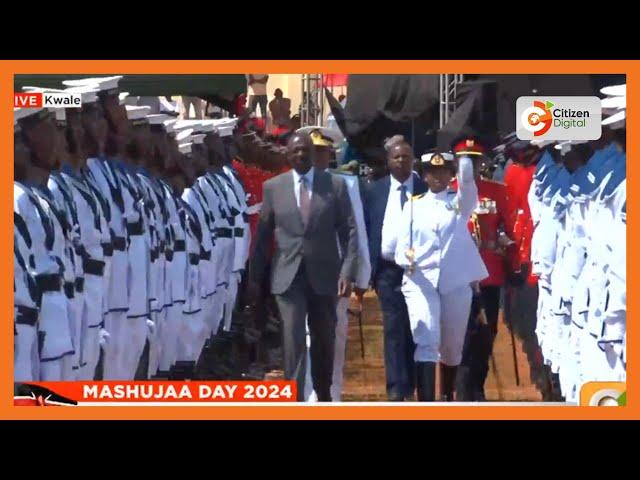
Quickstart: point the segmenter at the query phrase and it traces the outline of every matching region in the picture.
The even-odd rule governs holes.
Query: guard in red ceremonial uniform
[[[456,401],[485,401],[484,384],[488,375],[489,363],[497,330],[501,291],[506,282],[506,258],[515,254],[514,243],[505,232],[511,232],[510,217],[508,210],[506,186],[499,182],[480,177],[480,165],[486,154],[486,147],[476,138],[466,138],[454,143],[453,150],[455,154],[469,156],[474,159],[474,170],[478,192],[478,204],[468,224],[470,232],[475,240],[489,275],[475,290],[463,353],[462,362],[458,369],[456,384]],[[454,181],[452,189],[458,188]]]
[[[528,202],[528,195],[538,161],[543,152],[530,142],[517,140],[514,135],[513,140],[505,145],[505,152],[512,162],[505,170],[504,181],[506,185],[508,209],[511,215],[509,235],[516,243],[516,252],[511,258],[510,273],[505,291],[504,310],[505,320],[515,334],[522,339],[524,349],[530,366],[531,378],[540,390],[544,400],[549,399],[551,388],[550,373],[544,364],[536,333],[538,293],[537,277],[532,274],[531,247],[534,226]]]

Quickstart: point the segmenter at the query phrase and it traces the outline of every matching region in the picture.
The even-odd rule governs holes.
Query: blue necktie
[[[402,210],[407,200],[407,186],[405,185],[401,185],[399,188],[400,192],[400,196],[401,210]]]

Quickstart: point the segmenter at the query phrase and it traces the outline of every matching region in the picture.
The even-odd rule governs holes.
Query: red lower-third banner
[[[137,405],[167,405],[171,404],[190,405],[204,405],[225,402],[295,402],[297,395],[295,381],[220,381],[206,382],[192,381],[184,382],[150,381],[122,382],[112,381],[102,382],[45,382],[23,383],[16,386],[14,397],[14,406],[56,406]]]

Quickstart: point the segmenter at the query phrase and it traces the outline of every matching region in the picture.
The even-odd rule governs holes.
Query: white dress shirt
[[[413,180],[413,173],[405,182],[401,183],[391,175],[390,178],[390,188],[383,222],[381,242],[383,246],[392,244],[397,235],[397,226],[403,210],[401,207],[401,187],[404,185],[407,189],[407,202],[412,198],[414,188]],[[382,248],[381,253],[382,257],[390,261],[394,261],[394,249],[386,249]]]
[[[313,193],[313,188],[314,174],[315,168],[312,167],[308,172],[301,176],[295,169],[292,170],[293,176],[293,184],[297,207],[300,208],[300,194],[301,178],[304,176],[306,179],[306,183],[307,189],[309,193],[309,200],[311,200]]]

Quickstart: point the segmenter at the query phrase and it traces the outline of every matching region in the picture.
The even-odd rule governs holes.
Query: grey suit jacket
[[[357,272],[357,230],[346,185],[343,179],[315,169],[309,221],[306,230],[295,198],[293,172],[288,172],[277,176],[264,183],[262,208],[256,235],[255,248],[250,267],[251,280],[262,283],[274,231],[276,243],[271,272],[271,290],[274,295],[284,293],[290,286],[298,271],[300,264],[304,259],[307,277],[315,293],[319,295],[336,295],[339,276],[354,282]],[[345,256],[340,259],[336,239],[337,232]]]

